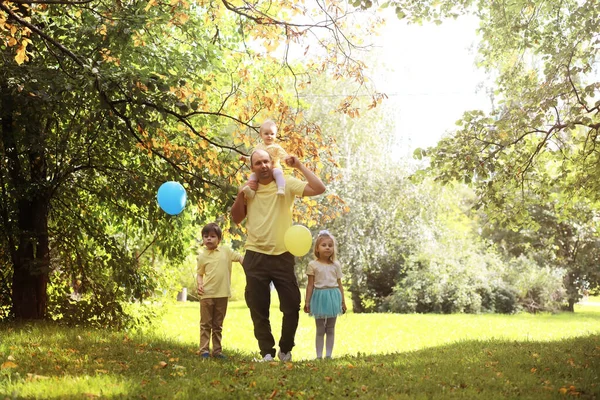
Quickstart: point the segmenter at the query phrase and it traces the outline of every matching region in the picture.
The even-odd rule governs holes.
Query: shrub
[[[559,310],[566,299],[567,294],[563,282],[564,271],[559,268],[552,268],[548,266],[539,266],[536,261],[528,257],[522,255],[512,259],[506,269],[503,277],[508,286],[512,288],[517,295],[519,305],[525,310],[530,312],[547,311],[553,312]]]
[[[500,286],[493,289],[493,301],[494,311],[498,313],[508,314],[517,313],[520,309],[518,301],[518,293],[514,289],[509,287]]]

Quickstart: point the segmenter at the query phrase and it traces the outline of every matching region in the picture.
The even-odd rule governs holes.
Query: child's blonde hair
[[[318,247],[321,241],[325,238],[331,238],[333,242],[334,247],[334,251],[330,257],[330,261],[334,263],[337,259],[337,242],[334,236],[327,230],[321,230],[318,234],[315,240],[313,252],[315,259],[319,259]]]
[[[259,134],[263,132],[263,128],[264,129],[268,127],[273,126],[277,129],[277,125],[276,124],[273,120],[269,119],[267,120],[265,120],[261,125],[259,129]]]

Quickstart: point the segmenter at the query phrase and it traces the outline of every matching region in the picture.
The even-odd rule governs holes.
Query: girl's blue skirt
[[[310,315],[318,319],[336,317],[342,314],[342,302],[341,293],[338,287],[333,288],[314,288],[310,302]]]

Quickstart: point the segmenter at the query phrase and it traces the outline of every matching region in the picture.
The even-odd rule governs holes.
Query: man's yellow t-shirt
[[[246,249],[264,254],[279,255],[287,251],[284,242],[285,231],[292,225],[292,213],[295,197],[302,196],[307,183],[294,177],[285,176],[286,186],[284,196],[277,196],[277,186],[274,180],[266,185],[259,184],[254,198],[246,200],[246,222],[245,226],[247,231]]]
[[[235,261],[240,262],[243,256],[226,246],[220,246],[213,250],[209,250],[205,248],[199,253],[197,260],[197,274],[203,276],[204,290],[203,298],[212,298],[231,297],[231,284],[232,262]]]

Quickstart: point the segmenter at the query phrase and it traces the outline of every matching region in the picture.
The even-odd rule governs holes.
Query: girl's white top
[[[338,283],[337,281],[343,277],[340,263],[337,261],[331,264],[326,264],[317,260],[309,261],[307,268],[307,275],[314,275],[314,284],[315,288],[337,287]]]

